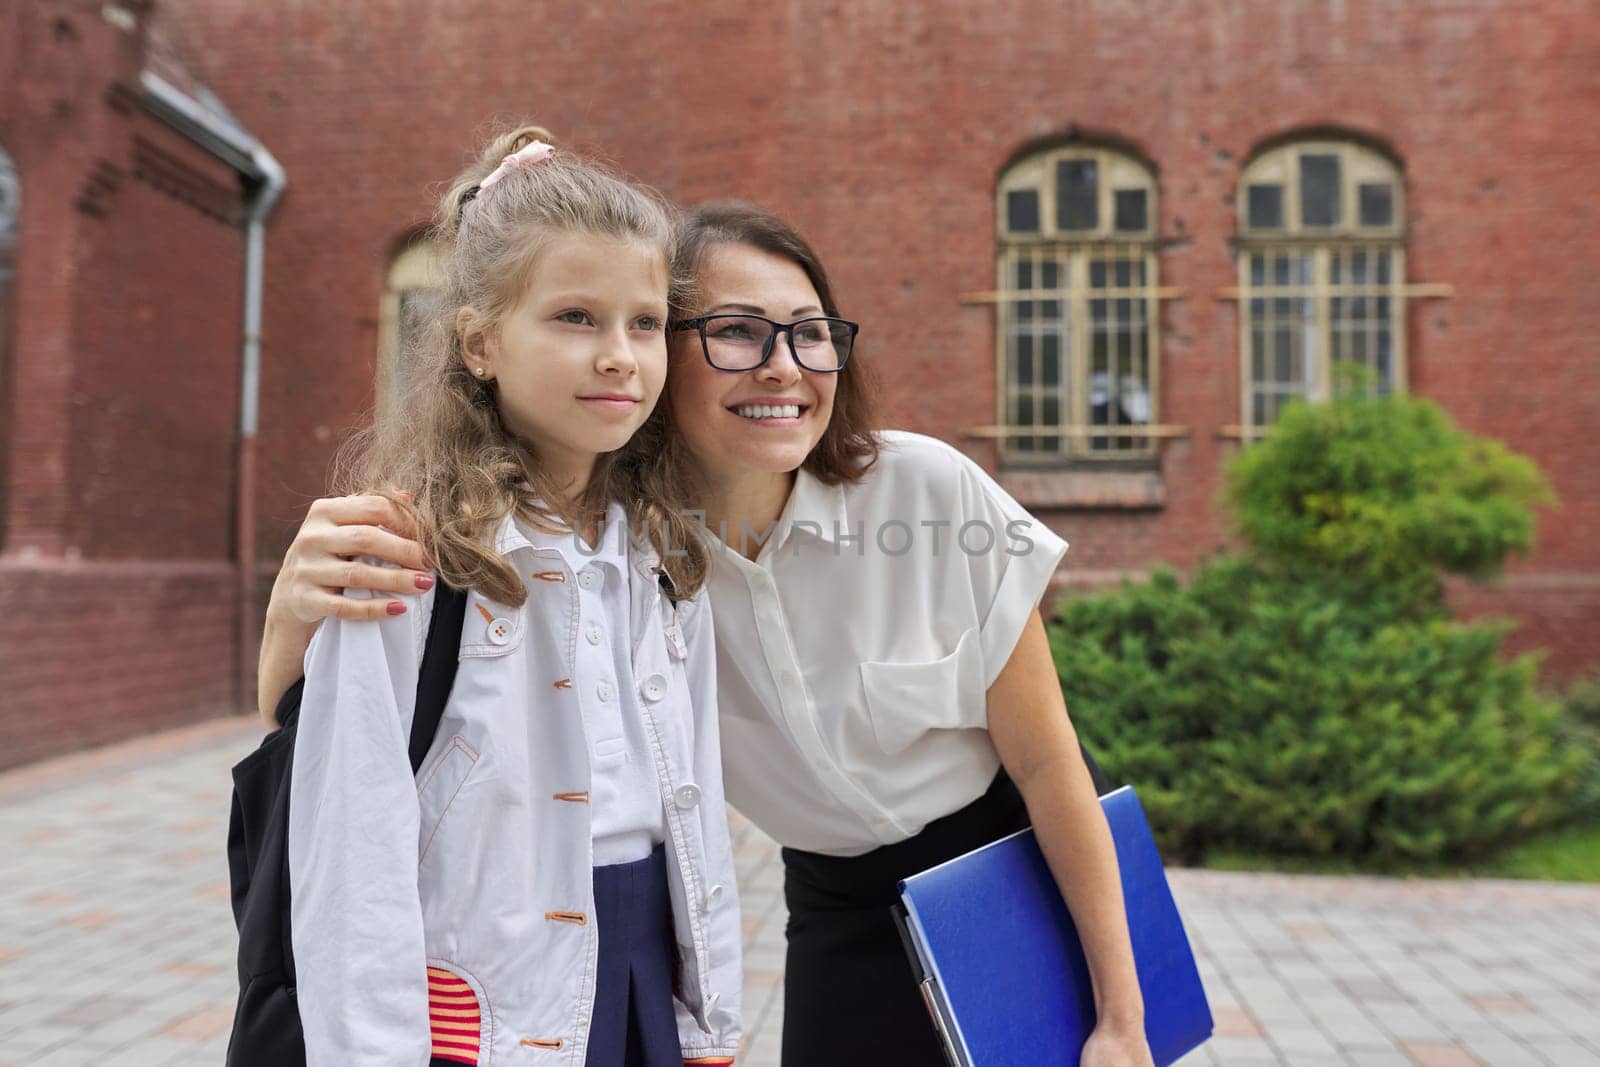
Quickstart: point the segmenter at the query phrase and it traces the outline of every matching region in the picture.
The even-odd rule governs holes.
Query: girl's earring
[[[481,366],[475,368],[475,373],[478,378],[482,379],[485,376],[486,370]]]

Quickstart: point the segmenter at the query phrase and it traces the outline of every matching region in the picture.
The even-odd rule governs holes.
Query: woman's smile
[[[812,407],[810,403],[794,397],[756,397],[727,404],[727,409],[744,421],[760,426],[777,427],[797,427]]]

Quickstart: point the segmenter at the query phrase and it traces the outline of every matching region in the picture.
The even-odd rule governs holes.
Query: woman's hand
[[[1142,1025],[1122,1025],[1109,1021],[1104,1021],[1097,1026],[1084,1045],[1079,1062],[1082,1067],[1153,1067],[1153,1060]]]
[[[374,620],[405,611],[404,602],[384,599],[352,600],[341,596],[345,588],[361,588],[399,596],[412,596],[434,584],[429,565],[418,541],[409,512],[378,494],[316,499],[285,555],[272,591],[267,618],[314,627],[325,617]],[[398,564],[402,569],[355,562],[362,555]]]
[[[283,559],[267,608],[258,668],[258,711],[269,728],[275,727],[276,703],[300,674],[305,651],[323,617],[371,621],[405,612],[405,602],[391,597],[413,596],[433,585],[434,580],[408,511],[387,498],[374,494],[315,500]],[[345,588],[363,588],[390,595],[364,600],[343,597]],[[356,562],[363,555],[398,564],[400,569]]]

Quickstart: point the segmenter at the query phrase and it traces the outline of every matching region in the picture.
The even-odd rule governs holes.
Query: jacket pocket
[[[955,651],[938,660],[913,662],[861,662],[860,672],[870,723],[879,748],[887,754],[901,753],[927,732],[934,729],[982,728],[987,724],[981,650],[977,628],[964,632]]]
[[[477,763],[480,755],[459,734],[451,738],[437,757],[420,772],[417,780],[419,813],[419,862],[425,858],[442,823]]]

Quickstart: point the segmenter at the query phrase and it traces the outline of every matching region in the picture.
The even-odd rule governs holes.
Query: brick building
[[[150,30],[149,8],[46,3],[5,5],[0,19],[0,190],[0,484],[0,766],[231,710],[242,671],[238,511],[242,298],[248,238],[244,224],[253,199],[247,134]]]
[[[0,760],[217,709],[240,657],[235,573],[248,553],[229,541],[237,424],[240,231],[130,176],[96,192],[152,120],[111,88],[137,78],[139,29],[149,24],[284,167],[289,186],[267,229],[258,477],[249,496],[261,583],[324,479],[332,450],[392,370],[382,353],[420,279],[410,241],[486,118],[529,117],[685,201],[738,194],[785,213],[815,240],[885,382],[892,423],[960,442],[1075,544],[1063,581],[1088,586],[1162,562],[1188,566],[1226,538],[1215,503],[1222,465],[1293,395],[1325,396],[1336,360],[1364,364],[1372,381],[1436,398],[1462,423],[1534,457],[1562,500],[1542,516],[1537,550],[1494,587],[1455,589],[1461,607],[1520,619],[1513,648],[1548,647],[1547,678],[1567,680],[1600,660],[1600,358],[1600,23],[1584,0],[1262,0],[1206,5],[1124,2],[681,4],[296,4],[163,0],[157,5],[35,4],[0,47],[22,76],[0,88],[0,145],[21,178],[11,354],[4,360],[3,503]],[[190,168],[248,201],[251,189],[194,150]],[[76,671],[51,655],[89,634],[98,670]]]

